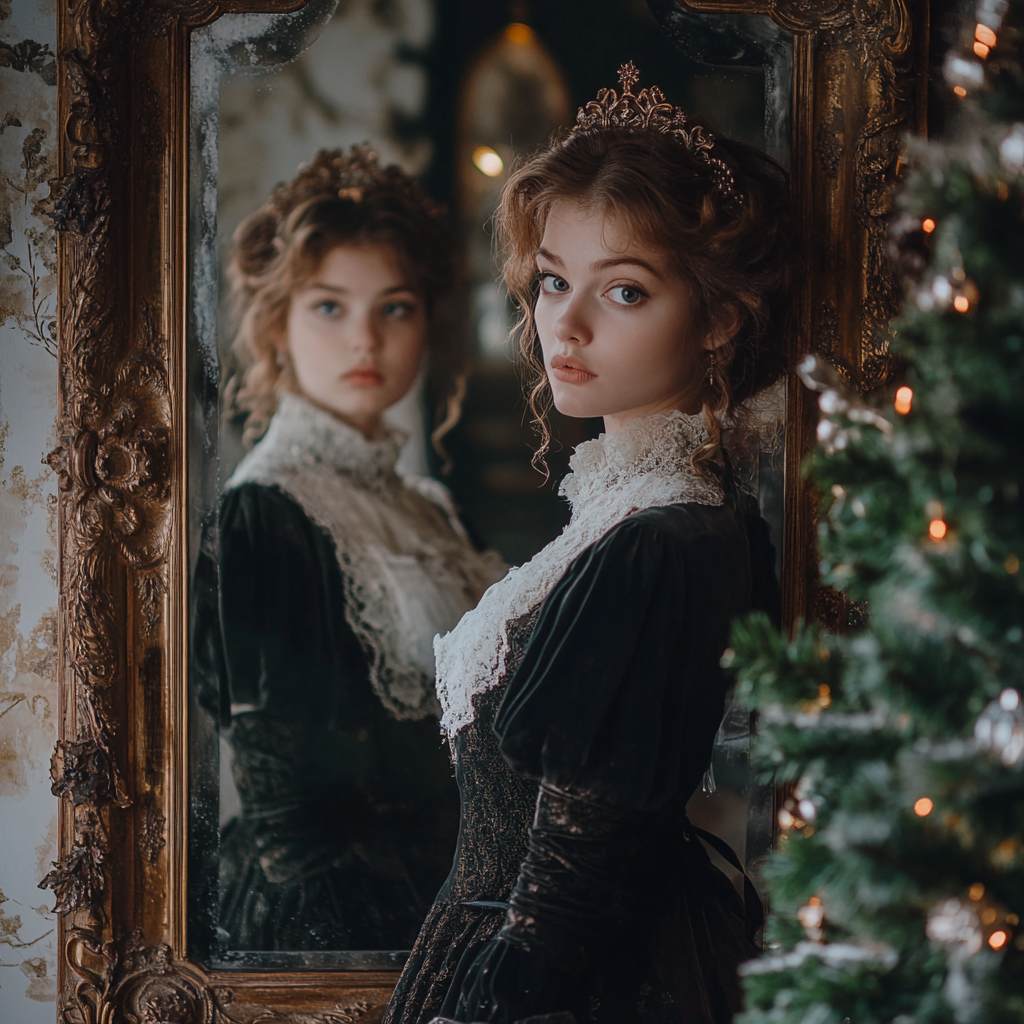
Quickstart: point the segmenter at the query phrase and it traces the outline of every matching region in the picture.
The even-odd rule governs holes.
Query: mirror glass
[[[230,401],[235,321],[229,308],[227,266],[236,227],[319,150],[370,142],[384,163],[397,163],[448,208],[462,250],[463,272],[450,325],[467,355],[470,373],[460,422],[445,440],[451,471],[429,442],[434,413],[420,383],[387,416],[407,438],[398,461],[402,472],[444,478],[474,538],[513,565],[528,559],[562,530],[570,511],[556,491],[574,446],[600,432],[600,422],[555,418],[548,481],[531,466],[532,437],[512,356],[505,343],[510,309],[496,281],[488,222],[510,162],[574,118],[576,108],[614,81],[618,65],[634,59],[645,83],[658,83],[673,101],[700,112],[724,133],[765,148],[785,165],[788,155],[792,41],[764,19],[687,14],[671,0],[563,0],[553,5],[480,4],[471,0],[312,0],[296,14],[226,14],[191,35],[188,398],[188,527],[190,594],[188,940],[191,958],[219,970],[400,968],[423,914],[451,866],[459,800],[435,722],[400,737],[378,707],[373,725],[334,722],[298,684],[291,693],[320,731],[292,730],[290,712],[262,713],[223,682],[264,649],[266,636],[255,636],[230,665],[210,636],[228,607],[274,567],[249,557],[244,578],[234,576],[220,544],[224,495],[247,448]],[[773,790],[750,779],[747,760],[750,723],[746,709],[731,704],[720,731],[713,767],[690,805],[693,821],[723,837],[755,872],[772,838]],[[783,491],[782,404],[766,408],[762,450],[740,471],[768,521],[781,565]],[[413,763],[415,786],[372,796],[379,814],[367,815],[367,791],[354,781],[367,764]]]

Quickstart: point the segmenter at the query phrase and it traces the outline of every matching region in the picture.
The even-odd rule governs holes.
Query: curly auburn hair
[[[291,180],[278,186],[265,204],[243,221],[236,231],[228,270],[232,304],[238,325],[231,352],[238,367],[227,382],[227,412],[244,417],[243,442],[251,445],[263,435],[277,407],[280,392],[298,389],[289,358],[280,356],[292,295],[310,280],[331,250],[343,245],[378,244],[392,247],[425,303],[430,327],[428,339],[428,384],[440,407],[431,439],[440,455],[446,457],[439,441],[458,421],[465,388],[464,357],[455,331],[439,329],[437,307],[454,286],[456,274],[455,239],[445,220],[444,209],[396,165],[381,166],[373,149],[361,144],[347,155],[341,150],[322,151]]]
[[[553,399],[539,348],[534,312],[538,291],[537,256],[549,211],[557,201],[571,201],[621,219],[631,238],[662,252],[690,290],[692,318],[688,338],[698,376],[694,384],[710,439],[692,455],[697,470],[719,454],[723,423],[728,424],[738,405],[779,378],[787,370],[795,255],[787,173],[770,157],[748,145],[716,137],[713,154],[732,170],[739,199],[722,193],[707,165],[671,136],[652,131],[608,127],[564,130],[548,146],[514,166],[504,186],[495,220],[504,281],[520,315],[513,329],[526,379],[528,399],[541,442],[533,462],[541,469],[551,440],[547,419]],[[713,353],[701,345],[707,339],[713,343]]]

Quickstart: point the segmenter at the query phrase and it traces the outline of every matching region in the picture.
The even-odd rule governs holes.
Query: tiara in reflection
[[[659,86],[649,86],[634,94],[633,87],[639,80],[639,72],[631,60],[619,68],[618,76],[621,87],[621,96],[614,88],[602,88],[595,98],[579,109],[574,130],[621,128],[633,131],[650,131],[672,136],[699,160],[708,165],[716,189],[724,198],[738,203],[743,201],[743,195],[736,190],[733,172],[724,161],[711,155],[715,142],[714,136],[701,125],[690,125],[688,115],[681,109],[670,104]]]
[[[302,166],[293,179],[277,187],[265,207],[282,223],[294,210],[312,200],[342,199],[358,204],[373,193],[383,192],[400,195],[431,216],[443,216],[444,208],[432,200],[417,182],[395,165],[381,166],[376,152],[369,143],[354,145],[347,155],[342,149],[320,150],[312,161]]]
[[[379,197],[385,207],[400,206],[405,212],[426,220],[443,222],[445,209],[428,195],[418,182],[395,165],[382,166],[374,149],[366,143],[354,146],[347,153],[341,149],[322,150],[308,163],[302,165],[293,179],[278,185],[267,201],[241,224],[236,234],[233,267],[245,278],[258,283],[268,268],[274,265],[282,250],[282,239],[309,210],[321,203],[350,203],[356,206],[371,204]]]

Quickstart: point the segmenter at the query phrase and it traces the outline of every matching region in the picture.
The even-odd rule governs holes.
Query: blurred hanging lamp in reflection
[[[475,166],[485,175],[492,178],[502,175],[504,168],[504,162],[498,152],[489,146],[479,146],[473,152],[472,159]]]
[[[508,325],[505,295],[495,283],[497,272],[492,262],[490,232],[485,228],[494,210],[509,167],[516,152],[532,149],[544,143],[557,128],[573,123],[567,87],[559,67],[530,25],[527,4],[517,1],[509,5],[509,24],[472,60],[461,88],[456,165],[458,169],[458,206],[465,244],[466,266],[470,278],[475,350],[483,361],[512,370],[504,346]]]
[[[522,45],[530,45],[536,43],[536,36],[532,28],[528,25],[521,21],[513,21],[506,27],[504,35],[509,42]],[[526,4],[514,4],[509,6],[520,11],[525,10]]]

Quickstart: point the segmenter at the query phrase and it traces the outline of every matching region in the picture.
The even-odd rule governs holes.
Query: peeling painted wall
[[[55,479],[42,460],[55,445],[56,386],[55,267],[54,236],[35,205],[48,194],[47,180],[55,174],[56,130],[55,6],[52,0],[0,0],[0,1021],[21,1024],[52,1024],[55,1018],[56,922],[51,894],[36,887],[56,856],[57,802],[50,792],[49,761],[57,730],[55,619],[56,590]]]

